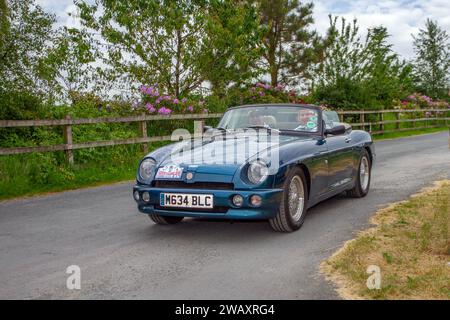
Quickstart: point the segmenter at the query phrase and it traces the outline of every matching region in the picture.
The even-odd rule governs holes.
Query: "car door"
[[[328,149],[328,185],[330,191],[335,190],[351,181],[353,175],[354,159],[353,145],[349,132],[341,135],[330,135],[326,137],[326,142]]]

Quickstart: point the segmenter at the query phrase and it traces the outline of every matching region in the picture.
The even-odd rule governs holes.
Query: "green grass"
[[[393,132],[381,134],[374,134],[373,136],[374,140],[392,139],[406,137],[417,135],[433,133],[445,131],[447,131],[450,129],[447,127],[439,127],[435,128],[417,129],[416,130],[412,129],[412,130]]]
[[[75,165],[71,166],[65,163],[64,153],[60,152],[13,155],[0,157],[0,200],[51,192],[55,192],[135,179],[138,163],[144,155],[137,144],[132,146],[118,146],[74,151]],[[150,144],[154,148],[161,147],[165,142]]]

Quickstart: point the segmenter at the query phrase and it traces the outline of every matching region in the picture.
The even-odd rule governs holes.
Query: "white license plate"
[[[213,199],[213,195],[209,194],[191,194],[169,193],[160,193],[160,206],[165,207],[191,208],[204,209],[212,209],[214,205]]]

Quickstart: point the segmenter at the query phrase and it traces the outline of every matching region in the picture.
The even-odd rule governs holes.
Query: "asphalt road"
[[[351,199],[339,196],[318,205],[310,210],[302,229],[292,234],[283,234],[272,232],[267,222],[217,222],[189,219],[178,225],[168,227],[153,225],[145,215],[138,213],[131,195],[131,182],[10,201],[0,202],[0,299],[51,299],[64,298],[103,299],[110,298],[143,299],[327,299],[338,298],[331,284],[326,282],[318,270],[319,264],[359,230],[367,227],[369,217],[381,206],[403,199],[435,180],[450,177],[450,153],[448,144],[449,132],[376,142],[377,160],[375,165],[371,191],[365,199]],[[81,290],[67,290],[66,285],[66,267],[77,264],[81,269]]]

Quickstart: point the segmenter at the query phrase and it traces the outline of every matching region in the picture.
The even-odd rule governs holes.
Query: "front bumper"
[[[282,189],[258,190],[224,190],[188,189],[156,188],[145,185],[138,185],[133,186],[133,192],[138,191],[140,196],[137,202],[139,212],[147,214],[156,214],[166,216],[201,217],[201,218],[234,219],[239,220],[266,219],[274,217],[276,215],[282,196]],[[207,211],[198,211],[194,209],[185,209],[181,208],[173,209],[163,208],[159,207],[160,193],[208,194],[214,195],[214,208]],[[244,199],[244,203],[242,207],[238,208],[233,205],[231,201],[232,196],[240,194]],[[254,207],[250,204],[249,200],[252,195],[259,195],[262,199],[262,204],[258,207]],[[142,200],[142,193],[147,191],[150,195],[150,201],[146,202]]]

